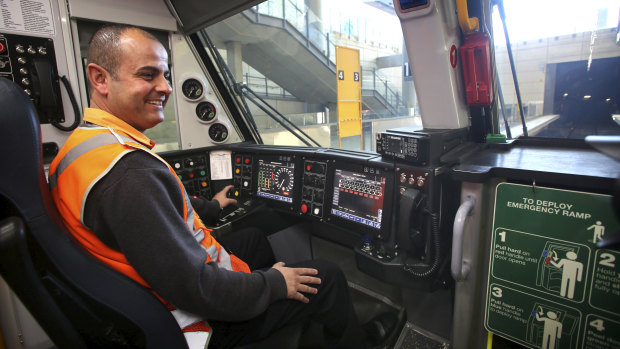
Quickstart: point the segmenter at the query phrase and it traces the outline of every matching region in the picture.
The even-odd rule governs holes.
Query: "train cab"
[[[148,32],[166,50],[169,94],[157,126],[138,131],[153,143],[151,151],[173,172],[190,202],[213,200],[222,191],[235,202],[202,219],[216,241],[247,227],[264,233],[276,259],[289,265],[308,260],[327,260],[343,270],[360,324],[384,317],[378,340],[368,342],[373,348],[541,348],[545,349],[620,348],[620,5],[614,1],[585,2],[494,0],[228,0],[3,0],[0,5],[0,140],[3,149],[0,176],[0,349],[69,348],[189,348],[177,323],[159,297],[94,257],[70,234],[50,193],[60,180],[53,158],[67,155],[63,147],[73,132],[89,125],[83,118],[85,109],[93,107],[93,86],[89,79],[89,44],[94,33],[105,25],[132,25]],[[250,343],[238,348],[326,348],[313,321],[281,329],[260,343]],[[147,197],[162,187],[143,187]]]

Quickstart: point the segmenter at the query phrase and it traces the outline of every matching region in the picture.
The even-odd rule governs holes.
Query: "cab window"
[[[568,5],[565,1],[551,0],[541,2],[517,0],[504,0],[506,24],[522,101],[520,110],[507,49],[506,38],[497,6],[494,6],[493,21],[494,44],[500,92],[503,99],[500,103],[500,119],[504,115],[514,137],[521,134],[521,110],[526,123],[529,136],[565,139],[583,139],[589,135],[620,135],[620,110],[618,104],[620,96],[619,2],[603,0],[580,2],[578,6]],[[501,131],[505,132],[503,119]]]
[[[332,1],[269,0],[203,30],[201,34],[206,35],[213,44],[226,67],[219,73],[231,75],[229,81],[237,85],[239,105],[247,107],[265,144],[284,145],[305,145],[375,151],[374,134],[393,127],[421,125],[415,92],[403,44],[402,31],[391,2],[369,2],[360,0]],[[288,131],[296,127],[316,141],[305,143]],[[339,99],[352,105],[338,104]],[[357,108],[354,104],[355,100],[362,101]],[[346,52],[337,59],[338,52]]]

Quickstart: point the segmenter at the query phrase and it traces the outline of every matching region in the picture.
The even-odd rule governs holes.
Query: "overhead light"
[[[564,93],[563,96],[563,97],[567,97],[568,95],[568,93]]]
[[[609,102],[611,101],[611,98],[608,98],[604,101]]]
[[[585,99],[589,99],[593,96],[589,95],[584,95],[583,99],[584,98]]]

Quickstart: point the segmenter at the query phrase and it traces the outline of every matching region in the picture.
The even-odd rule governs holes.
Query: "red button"
[[[190,173],[189,176],[190,178],[194,178],[195,174],[194,176],[194,173]]]
[[[1,41],[0,43],[0,53],[4,53],[6,49],[6,47]]]
[[[241,157],[236,157],[235,161],[237,162],[235,163],[241,163]]]
[[[312,167],[311,165],[307,165],[306,167],[306,171],[311,171]]]
[[[245,158],[244,162],[245,164],[249,164],[250,163],[250,159],[249,158]]]
[[[301,207],[301,212],[305,214],[308,212],[308,208],[306,204],[302,204]]]

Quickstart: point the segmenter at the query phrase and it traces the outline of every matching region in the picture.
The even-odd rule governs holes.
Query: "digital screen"
[[[360,173],[336,169],[334,178],[333,199],[331,214],[351,221],[363,224],[376,229],[381,229],[381,219],[383,211],[383,205],[385,190],[386,177],[381,176],[373,173]]]
[[[276,161],[271,161],[259,159],[258,168],[258,177],[257,196],[288,203],[293,203],[293,198],[292,200],[294,185],[294,162]]]

